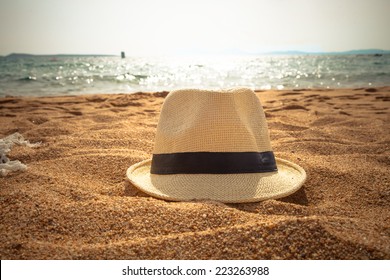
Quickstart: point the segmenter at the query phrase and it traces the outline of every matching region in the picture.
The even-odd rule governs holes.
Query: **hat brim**
[[[172,201],[209,200],[214,200],[227,203],[234,203],[255,202],[270,199],[274,199],[287,196],[295,192],[302,186],[306,179],[306,174],[303,168],[293,163],[286,160],[275,158],[279,170],[275,172],[258,173],[220,174],[182,174],[158,175],[150,173],[151,163],[151,159],[140,162],[129,167],[127,171],[127,176],[130,182],[136,187],[142,191],[154,197]]]

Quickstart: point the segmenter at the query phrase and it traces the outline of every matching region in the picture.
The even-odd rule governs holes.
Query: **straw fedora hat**
[[[166,98],[162,108],[156,134],[154,150],[152,158],[135,164],[129,167],[127,171],[127,177],[133,185],[149,195],[166,200],[178,201],[199,200],[213,200],[229,203],[253,202],[284,197],[298,190],[303,184],[306,178],[306,172],[299,166],[286,160],[275,158],[270,143],[268,129],[264,112],[259,100],[252,90],[244,88],[218,91],[189,89],[172,91]]]

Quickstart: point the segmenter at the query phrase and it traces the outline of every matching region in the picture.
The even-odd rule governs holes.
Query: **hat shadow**
[[[227,203],[228,206],[242,211],[255,212],[257,212],[256,208],[264,206],[263,204],[268,205],[273,201],[275,202],[279,202],[298,205],[299,206],[308,206],[309,204],[304,187],[303,187],[299,189],[299,190],[292,194],[288,196],[282,198],[274,199],[276,200],[270,199],[257,202],[239,203]]]
[[[298,212],[305,212],[303,207],[308,206],[309,202],[305,193],[304,186],[294,193],[286,197],[281,198],[273,200],[273,199],[258,202],[246,203],[231,203],[227,204],[228,206],[238,210],[247,212],[265,214],[278,215],[281,213],[285,214],[291,212],[292,216],[293,215],[297,214],[297,209],[299,209]]]
[[[308,206],[309,204],[309,203],[305,190],[304,186],[302,186],[299,190],[292,194],[286,197],[280,198],[276,200],[283,202],[290,203],[303,206]]]
[[[126,180],[124,184],[124,187],[123,196],[136,197],[151,197],[151,196],[145,193],[140,190],[127,180]]]

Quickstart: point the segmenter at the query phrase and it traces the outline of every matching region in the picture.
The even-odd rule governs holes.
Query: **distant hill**
[[[307,52],[291,50],[289,51],[282,51],[268,52],[264,54],[275,55],[305,55],[309,54],[320,55],[368,55],[377,55],[390,54],[390,50],[374,49],[362,49],[360,50],[354,50],[339,52]]]
[[[371,55],[378,54],[390,54],[390,50],[374,49],[364,49],[362,50],[353,50],[342,52],[340,53],[343,54],[366,54],[368,55],[373,54]]]
[[[96,54],[49,54],[37,55],[21,53],[12,53],[4,57],[7,58],[23,58],[42,57],[101,57],[116,56],[114,55]]]

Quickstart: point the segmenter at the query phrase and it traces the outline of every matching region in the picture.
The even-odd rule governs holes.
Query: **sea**
[[[106,93],[124,93],[166,91],[183,88],[219,89],[223,88],[244,87],[261,90],[312,89],[343,88],[378,87],[390,85],[390,54],[362,55],[320,55],[306,54],[304,55],[268,55],[246,56],[190,56],[144,57],[92,56],[11,56],[0,58],[0,97],[11,96],[55,96],[89,94]]]

